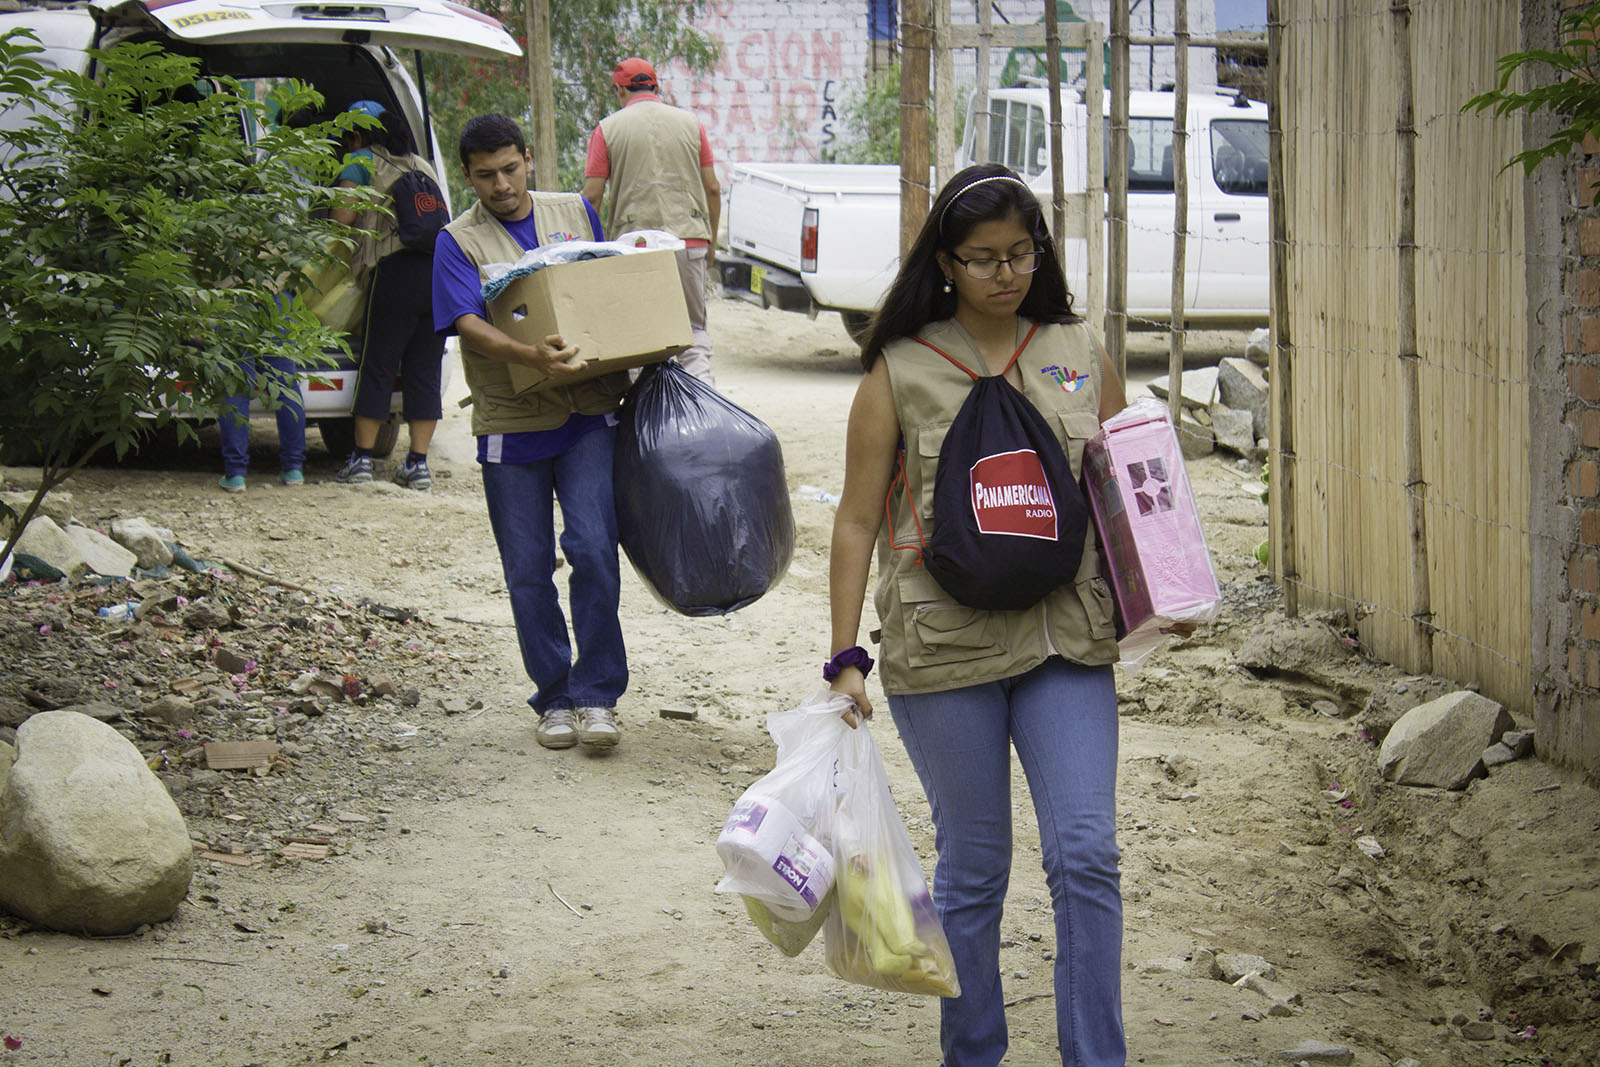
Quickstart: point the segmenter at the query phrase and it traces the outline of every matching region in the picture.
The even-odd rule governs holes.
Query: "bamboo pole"
[[[1182,383],[1186,273],[1186,230],[1188,219],[1188,177],[1186,116],[1188,97],[1188,0],[1174,0],[1175,81],[1173,131],[1172,138],[1174,199],[1173,261],[1171,291],[1171,322],[1169,360],[1169,409],[1173,425],[1181,435]]]
[[[1045,2],[1046,28],[1046,41],[1045,54],[1050,115],[1050,143],[1052,182],[1052,231],[1059,248],[1063,246],[1067,232],[1062,140],[1063,134],[1060,70],[1060,39],[1056,3]]]
[[[935,110],[934,186],[941,189],[954,173],[955,90],[952,51],[949,39],[951,20],[951,0],[933,0],[934,25],[933,38],[933,91]]]
[[[931,10],[930,0],[905,0],[902,10],[902,73],[900,87],[900,187],[901,191],[900,242],[902,259],[909,252],[928,214],[930,198],[928,179],[931,164],[929,138],[929,82]]]
[[[991,52],[991,44],[993,37],[993,19],[992,0],[978,0],[978,35],[976,74],[973,108],[974,131],[972,161],[985,162],[989,160],[989,138],[990,110],[989,99]]]
[[[1271,301],[1271,344],[1269,358],[1271,389],[1271,458],[1269,496],[1270,558],[1272,572],[1282,585],[1286,616],[1298,618],[1299,578],[1296,559],[1294,357],[1289,287],[1288,211],[1285,184],[1283,39],[1280,0],[1268,0],[1269,186]]]
[[[1107,286],[1106,343],[1109,357],[1120,379],[1126,383],[1127,294],[1127,211],[1129,72],[1129,0],[1112,0],[1110,41],[1111,103],[1109,166]]]
[[[1105,111],[1104,90],[1105,72],[1104,49],[1104,27],[1093,21],[1086,26],[1085,62],[1085,90],[1086,176],[1084,206],[1084,230],[1086,239],[1087,307],[1089,321],[1104,324],[1106,306],[1105,205]]]
[[[1414,124],[1413,73],[1411,54],[1411,0],[1393,0],[1391,11],[1395,15],[1393,39],[1399,97],[1396,122],[1399,197],[1398,286],[1398,343],[1400,347],[1405,485],[1408,503],[1410,550],[1410,669],[1420,673],[1433,672],[1432,617],[1426,517],[1426,487],[1422,456],[1416,289],[1416,132]]]
[[[555,191],[559,186],[552,62],[550,0],[525,0],[529,97],[533,128],[534,186],[538,190]]]

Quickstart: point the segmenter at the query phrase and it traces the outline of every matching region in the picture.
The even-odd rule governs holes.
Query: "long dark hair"
[[[361,139],[362,147],[380,146],[393,156],[404,156],[417,151],[416,144],[404,115],[386,107],[381,116],[377,117],[378,126],[355,129]]]
[[[874,314],[861,354],[862,367],[869,371],[886,346],[896,338],[914,336],[925,324],[954,316],[957,305],[956,293],[943,291],[945,279],[936,258],[937,251],[952,252],[981,223],[1017,216],[1036,244],[1042,256],[1028,292],[1019,308],[1019,314],[1036,322],[1063,323],[1078,322],[1056,246],[1046,226],[1039,201],[1016,173],[1001,164],[972,165],[955,175],[939,193],[914,244],[906,256],[881,308]]]

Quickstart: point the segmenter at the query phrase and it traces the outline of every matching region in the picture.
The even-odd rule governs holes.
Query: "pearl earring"
[[[943,292],[947,294],[953,291],[953,285],[951,279],[947,276],[944,281],[943,288]]]

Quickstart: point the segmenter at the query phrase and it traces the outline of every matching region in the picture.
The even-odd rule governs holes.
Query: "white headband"
[[[1027,188],[1026,183],[1017,178],[1010,175],[994,175],[978,179],[964,186],[953,195],[941,213],[939,224],[941,231],[944,219],[955,202],[966,192],[978,185],[995,181],[1012,181]]]

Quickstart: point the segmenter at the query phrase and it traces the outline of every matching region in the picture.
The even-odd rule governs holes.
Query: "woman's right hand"
[[[830,687],[833,692],[849,697],[852,701],[852,706],[841,715],[845,721],[853,728],[872,717],[873,707],[866,694],[864,677],[856,667],[845,667]]]

